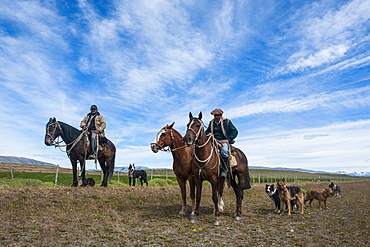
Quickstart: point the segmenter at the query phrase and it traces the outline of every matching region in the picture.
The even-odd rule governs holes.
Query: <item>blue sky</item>
[[[149,145],[163,126],[176,122],[174,127],[184,135],[190,110],[195,116],[202,110],[206,124],[212,117],[209,113],[215,108],[221,108],[239,130],[235,145],[247,154],[251,166],[284,167],[331,171],[370,171],[370,2],[366,0],[280,1],[265,0],[257,1],[195,1],[143,0],[127,1],[57,0],[39,1],[2,0],[0,4],[0,127],[2,134],[0,141],[0,155],[26,157],[71,167],[66,154],[43,143],[46,123],[51,116],[77,127],[89,110],[90,104],[96,104],[107,121],[106,135],[117,145],[117,166],[127,166],[132,163],[153,168],[172,168],[172,155],[164,152],[157,154],[151,152]],[[94,168],[94,163],[90,161],[87,168]]]

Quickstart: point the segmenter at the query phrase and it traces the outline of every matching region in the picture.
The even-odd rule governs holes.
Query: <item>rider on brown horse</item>
[[[222,117],[223,111],[220,109],[214,109],[211,113],[215,118],[211,120],[207,129],[205,132],[208,136],[211,132],[217,140],[222,144],[221,155],[223,160],[221,168],[221,172],[220,177],[226,177],[229,164],[229,144],[234,144],[234,139],[238,136],[238,131],[231,121],[229,119]]]
[[[105,139],[105,135],[104,130],[106,127],[106,122],[103,116],[98,111],[97,105],[93,105],[89,108],[91,112],[87,114],[81,122],[80,125],[81,128],[86,129],[91,133],[91,145],[95,158],[97,154],[97,136],[101,139]]]

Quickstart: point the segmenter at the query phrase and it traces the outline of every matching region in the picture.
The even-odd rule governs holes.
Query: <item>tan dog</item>
[[[332,196],[336,193],[331,189],[329,188],[325,188],[323,191],[319,192],[315,190],[309,190],[306,194],[306,198],[304,202],[306,204],[307,201],[309,201],[309,205],[312,207],[311,202],[315,199],[319,201],[319,207],[322,211],[321,202],[325,202],[324,203],[325,208],[330,208],[328,207],[326,202],[328,197]]]
[[[277,182],[277,186],[281,203],[281,207],[282,209],[280,214],[284,213],[285,204],[287,207],[288,211],[288,215],[291,215],[291,204],[290,202],[294,200],[300,204],[301,208],[301,214],[304,214],[304,194],[299,187],[295,186],[286,186],[284,180],[280,180]]]

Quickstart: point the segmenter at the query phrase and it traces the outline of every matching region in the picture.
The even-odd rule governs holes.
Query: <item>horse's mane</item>
[[[184,137],[176,130],[177,129],[172,128],[173,131],[180,136],[181,139]]]
[[[66,139],[73,140],[77,138],[81,133],[81,131],[74,127],[70,125],[60,121],[58,121],[62,129]]]

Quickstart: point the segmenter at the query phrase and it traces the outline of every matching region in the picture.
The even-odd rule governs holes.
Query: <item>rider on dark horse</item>
[[[223,162],[221,162],[221,170],[220,177],[226,177],[229,164],[229,144],[234,144],[234,139],[238,136],[238,131],[231,121],[229,119],[222,117],[223,111],[220,109],[214,109],[211,113],[215,118],[211,120],[207,129],[205,132],[207,134],[213,134],[215,139],[219,141],[222,146],[221,150],[221,154]]]
[[[97,156],[97,139],[99,136],[100,140],[105,140],[105,134],[104,130],[106,127],[106,122],[103,116],[98,111],[97,105],[93,105],[89,108],[91,112],[87,114],[81,122],[80,125],[81,128],[86,129],[91,133],[91,147],[93,151],[94,158],[98,157]]]

